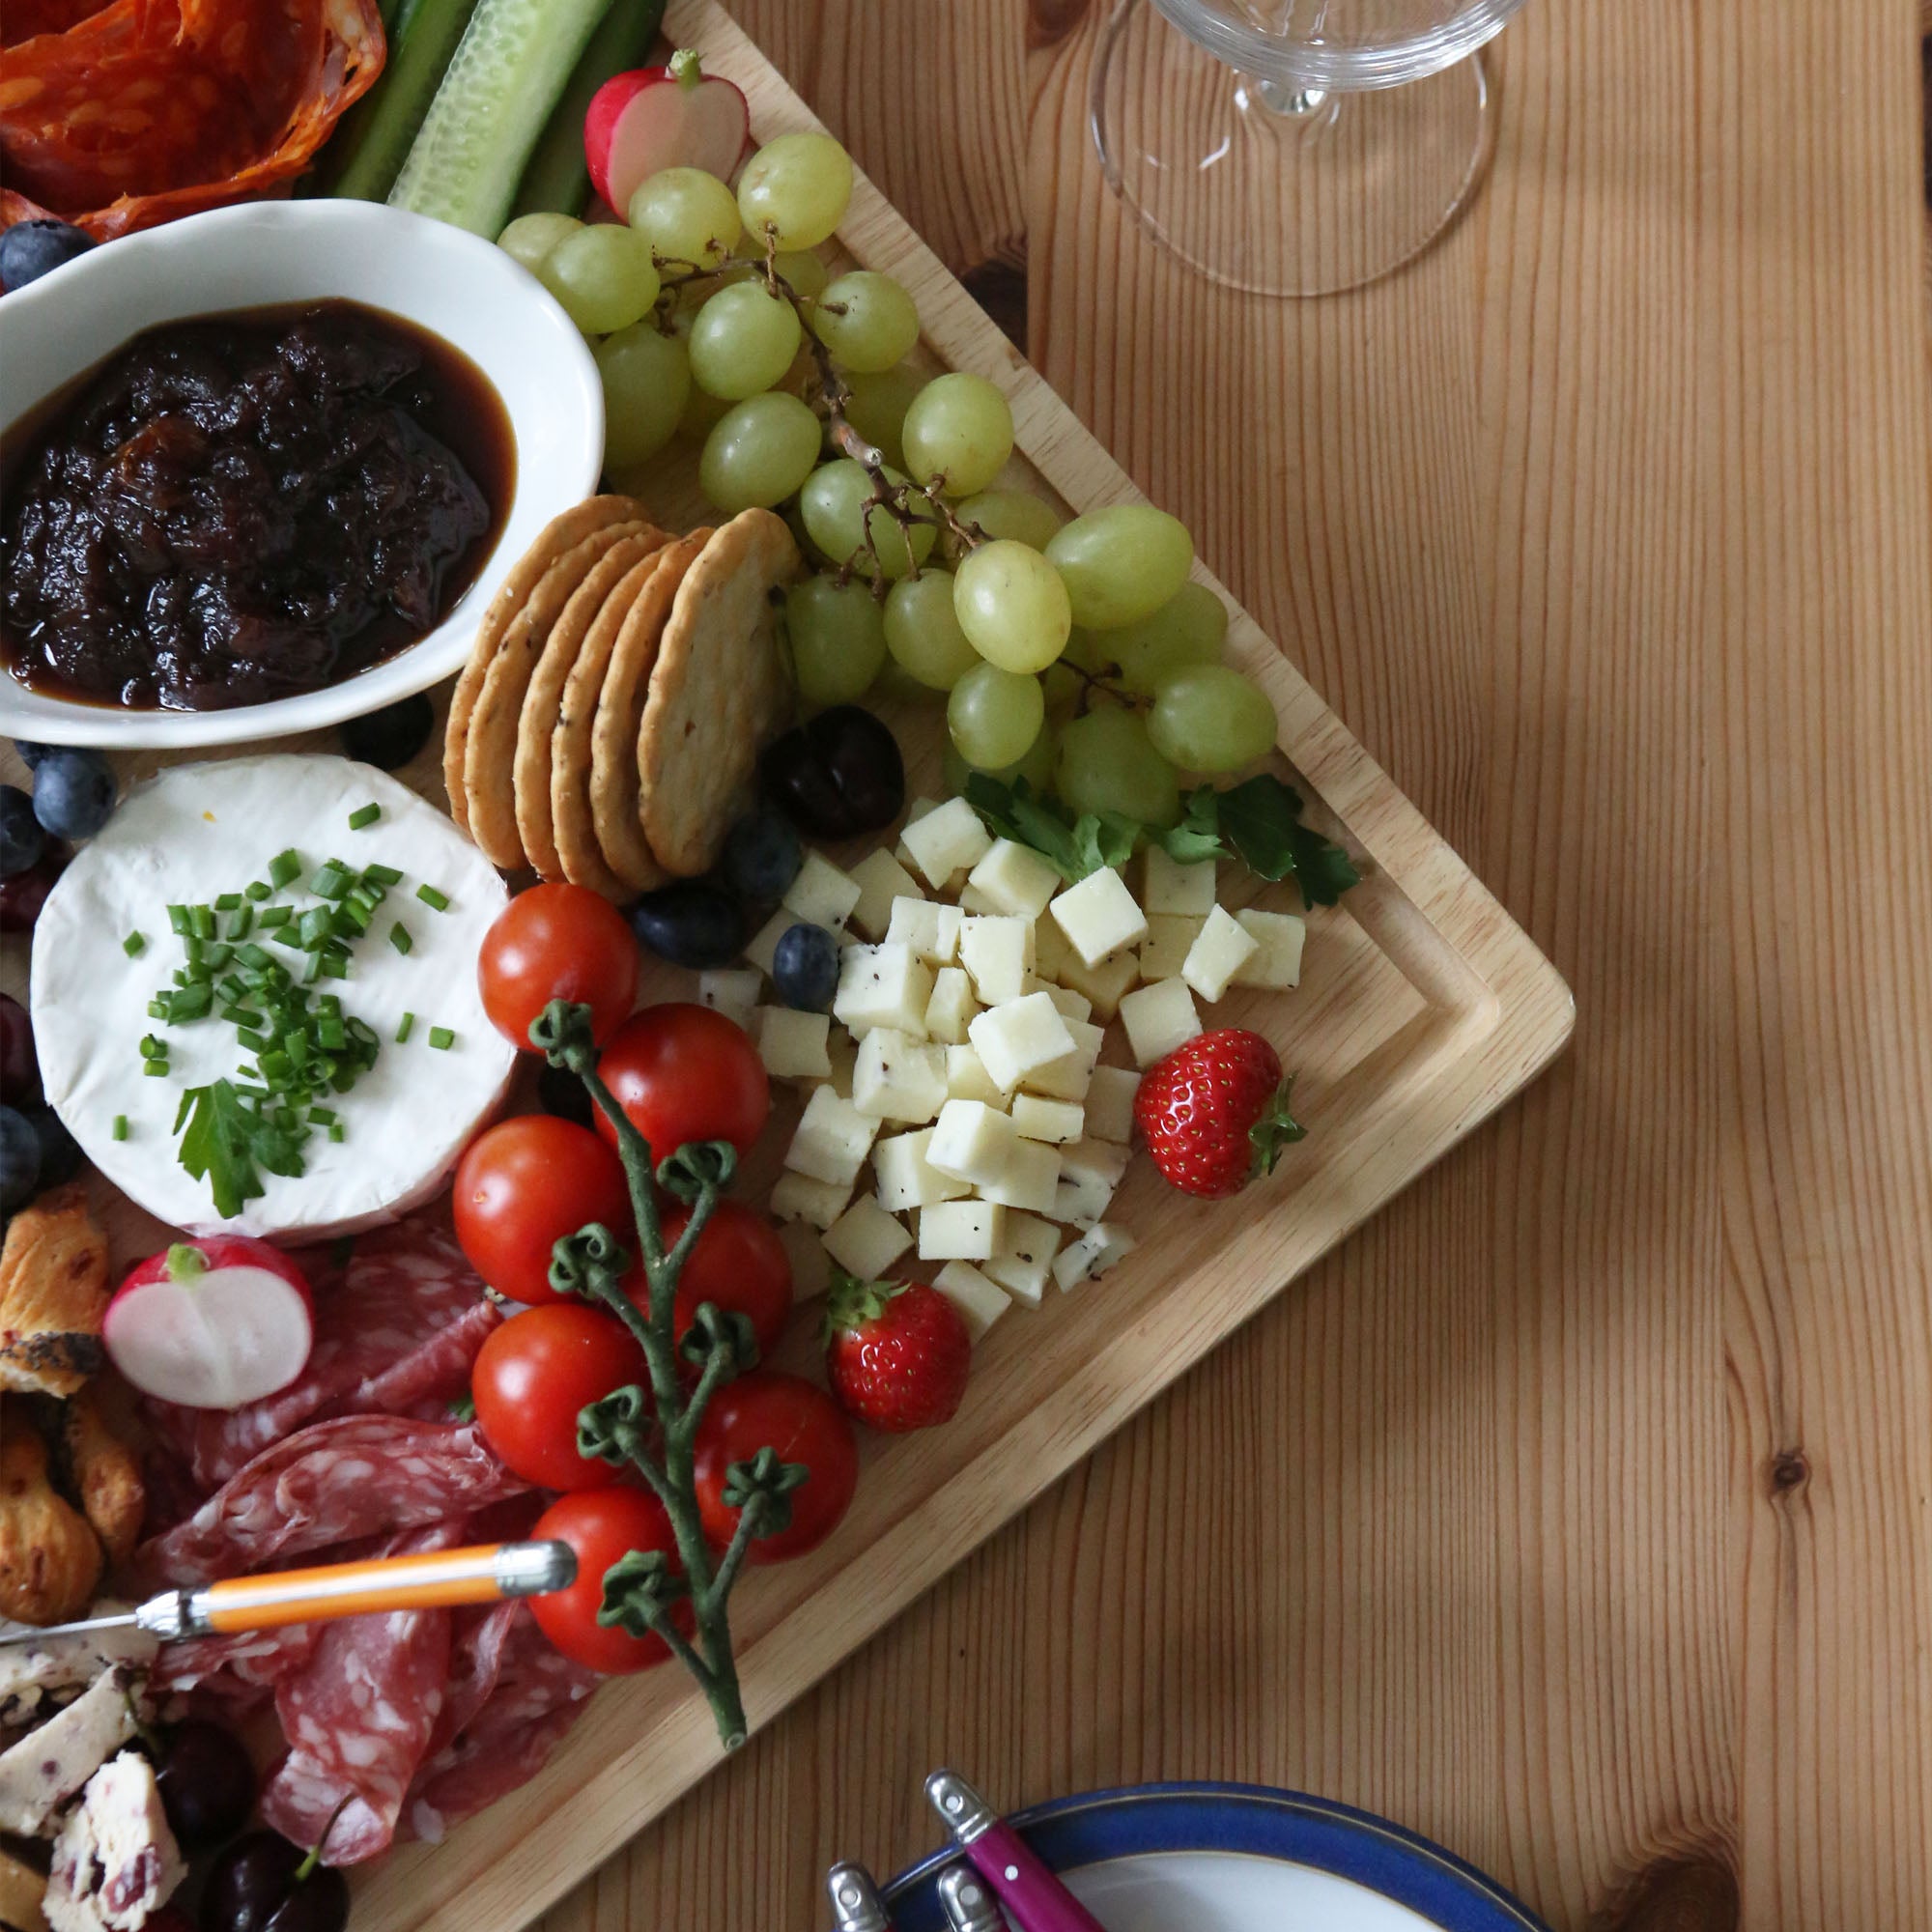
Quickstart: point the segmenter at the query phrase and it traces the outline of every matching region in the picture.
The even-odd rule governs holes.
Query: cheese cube
[[[907,825],[914,824],[937,809],[940,801],[922,795],[912,799],[907,808]]]
[[[1142,980],[1150,982],[1181,977],[1188,953],[1206,923],[1206,919],[1189,916],[1149,914],[1149,932],[1140,945],[1138,955],[1139,975]]]
[[[999,1203],[1008,1208],[1050,1214],[1056,1202],[1061,1158],[1057,1148],[1034,1141],[1017,1140],[999,1178],[977,1185],[981,1200]]]
[[[1000,1249],[984,1263],[984,1271],[1012,1296],[1037,1308],[1052,1261],[1061,1243],[1061,1230],[1052,1222],[1023,1211],[1009,1211]]]
[[[1077,962],[1077,957],[1059,927],[1049,919],[1036,920],[1036,954],[1035,971],[1041,979],[1055,982],[1065,983],[1064,966],[1070,961]]]
[[[1165,980],[1123,996],[1120,1010],[1137,1065],[1145,1069],[1203,1030],[1189,987],[1183,980]]]
[[[1003,1113],[980,1100],[950,1098],[941,1110],[924,1158],[939,1171],[975,1185],[996,1180],[1003,1175],[1018,1141],[1013,1122]]]
[[[1145,916],[1117,869],[1102,867],[1061,893],[1051,903],[1049,911],[1084,964],[1091,968],[1126,946],[1136,943],[1148,929]]]
[[[815,851],[807,850],[801,869],[782,897],[781,905],[791,910],[796,918],[840,931],[865,892],[863,885]]]
[[[829,1228],[842,1212],[851,1195],[851,1185],[824,1182],[796,1172],[787,1171],[781,1174],[773,1185],[769,1199],[770,1209],[781,1222],[803,1221],[819,1230]]]
[[[913,1246],[913,1236],[902,1222],[880,1207],[872,1195],[860,1195],[824,1235],[823,1249],[851,1275],[867,1281],[877,1279]]]
[[[1201,998],[1211,1003],[1222,998],[1236,972],[1259,952],[1259,943],[1223,908],[1217,905],[1207,919],[1202,931],[1186,956],[1181,978]]]
[[[914,877],[883,847],[876,849],[851,870],[850,878],[862,889],[850,914],[850,923],[867,939],[876,942],[887,938],[894,901],[900,896],[917,902],[923,896]]]
[[[1091,1226],[1103,1216],[1124,1172],[1128,1155],[1125,1147],[1084,1141],[1061,1148],[1059,1179],[1052,1214],[1056,1220],[1083,1227]]]
[[[946,1100],[946,1061],[943,1047],[930,1046],[890,1027],[872,1028],[860,1042],[853,1071],[851,1103],[862,1115],[918,1125],[933,1121]]]
[[[1069,1028],[1083,1023],[1065,1021],[1043,992],[1011,999],[975,1017],[969,1025],[969,1038],[992,1079],[1004,1090],[1015,1086],[1021,1078],[1074,1050],[1076,1040]]]
[[[1093,1227],[1056,1258],[1052,1266],[1053,1276],[1063,1292],[1068,1292],[1077,1286],[1107,1271],[1135,1247],[1136,1243],[1123,1228],[1102,1222]]]
[[[1085,1110],[1080,1104],[1023,1094],[1015,1094],[1009,1114],[1015,1130],[1024,1139],[1056,1144],[1076,1141],[1082,1137],[1085,1127]]]
[[[1124,1146],[1131,1140],[1134,1123],[1133,1106],[1140,1076],[1131,1069],[1096,1065],[1087,1095],[1085,1115],[1085,1135],[1092,1139]]]
[[[801,921],[795,913],[781,905],[745,947],[745,957],[758,967],[768,978],[773,976],[776,950],[780,938],[795,924],[813,923]]]
[[[949,1096],[980,1100],[992,1105],[1004,1105],[1005,1095],[986,1070],[976,1049],[968,1044],[950,1046],[947,1054]]]
[[[828,1050],[831,1070],[829,1078],[834,1091],[841,1097],[849,1100],[852,1096],[852,1082],[857,1054],[857,1043],[851,1035],[841,1027],[829,1037]]]
[[[1299,984],[1306,925],[1300,917],[1245,908],[1236,914],[1236,923],[1257,942],[1257,951],[1234,974],[1233,984],[1285,991]]]
[[[876,1198],[883,1208],[899,1211],[929,1207],[937,1203],[958,1199],[970,1192],[969,1184],[939,1172],[924,1158],[933,1132],[929,1127],[917,1133],[897,1135],[878,1142],[872,1152]]]
[[[1159,845],[1150,843],[1145,852],[1143,905],[1150,918],[1157,914],[1205,918],[1215,906],[1216,868],[1213,860],[1188,864],[1176,863]]]
[[[1093,968],[1088,967],[1069,949],[1059,978],[1064,986],[1076,990],[1091,1002],[1091,1012],[1106,1022],[1117,1015],[1121,999],[1135,985],[1140,976],[1139,959],[1136,950],[1126,949]],[[1050,920],[1041,923],[1040,931],[1054,930]]]
[[[914,1037],[923,1035],[924,1011],[932,991],[931,970],[906,946],[889,943],[849,947],[841,957],[839,980],[833,1006],[834,1015],[857,1037],[877,1027],[888,1027]]]
[[[988,911],[1037,919],[1063,883],[1060,872],[1036,852],[1004,837],[995,840],[969,874],[967,886],[989,901]]]
[[[760,972],[745,969],[701,972],[698,982],[698,1003],[719,1012],[749,1031],[761,989]]]
[[[964,798],[953,798],[906,825],[902,838],[919,872],[933,888],[943,887],[956,870],[970,870],[990,848],[992,840],[973,808]]]
[[[962,967],[941,967],[935,975],[933,990],[923,1021],[927,1038],[951,1045],[966,1042],[968,1025],[980,1009],[979,1002],[974,998],[969,975]]]
[[[818,1180],[850,1190],[877,1132],[877,1120],[861,1113],[852,1101],[840,1098],[830,1086],[819,1086],[812,1091],[783,1159],[785,1168]]]
[[[1072,1051],[1029,1071],[1021,1083],[1031,1092],[1060,1100],[1084,1101],[1105,1037],[1103,1028],[1090,1023],[1069,1020],[1065,1022],[1073,1042]]]
[[[958,941],[958,958],[973,977],[978,998],[989,1008],[1021,998],[1032,958],[1033,923],[1012,916],[970,916],[964,919]]]
[[[893,902],[887,935],[888,943],[907,945],[918,955],[934,966],[949,963],[956,958],[959,936],[964,916],[958,907],[903,895]]]
[[[828,1049],[830,1019],[826,1014],[777,1007],[759,1007],[755,1013],[755,1035],[760,1057],[770,1077],[829,1080],[833,1070]]]
[[[935,1275],[932,1286],[947,1297],[958,1310],[973,1340],[977,1343],[1012,1304],[1006,1293],[967,1261],[950,1261]]]
[[[1005,913],[1007,909],[990,895],[973,886],[969,877],[958,889],[957,902],[962,912],[970,914],[994,915]]]
[[[794,1301],[806,1301],[825,1293],[830,1284],[831,1261],[818,1232],[805,1219],[785,1222],[777,1233],[790,1265]],[[808,1182],[796,1176],[785,1177],[805,1187],[821,1187],[822,1183]]]
[[[1006,1208],[989,1202],[961,1200],[937,1204],[922,1209],[919,1222],[918,1253],[922,1260],[962,1260],[980,1262],[990,1258],[1002,1239]]]
[[[1089,1019],[1093,1010],[1092,1002],[1077,990],[1052,983],[1030,973],[1024,988],[1026,994],[1043,990],[1064,1017],[1083,1021]]]

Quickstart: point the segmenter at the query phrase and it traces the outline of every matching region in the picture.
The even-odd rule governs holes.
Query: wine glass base
[[[1308,93],[1235,71],[1185,38],[1143,0],[1122,0],[1101,37],[1091,95],[1092,129],[1107,181],[1146,229],[1170,251],[1219,284],[1284,298],[1324,295],[1370,283],[1415,258],[1454,221],[1479,186],[1494,149],[1495,101],[1480,53],[1419,81],[1348,94]]]

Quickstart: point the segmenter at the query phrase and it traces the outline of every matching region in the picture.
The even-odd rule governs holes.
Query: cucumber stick
[[[387,63],[374,89],[354,106],[326,154],[320,191],[337,197],[381,201],[389,193],[477,4],[477,0],[405,0],[391,34]]]
[[[585,117],[592,98],[606,81],[641,64],[662,21],[667,0],[612,0],[609,13],[592,37],[530,156],[514,205],[513,213],[556,213],[581,216],[590,192],[583,135]]]
[[[529,155],[611,0],[479,0],[388,198],[391,204],[494,239],[505,224]]]

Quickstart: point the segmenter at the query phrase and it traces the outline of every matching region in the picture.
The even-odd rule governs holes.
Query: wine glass
[[[1329,294],[1375,280],[1414,257],[1447,227],[1472,196],[1493,153],[1495,96],[1480,51],[1524,2],[1520,0],[1122,0],[1105,28],[1092,84],[1091,126],[1109,185],[1167,248],[1214,280],[1250,292],[1290,297]]]

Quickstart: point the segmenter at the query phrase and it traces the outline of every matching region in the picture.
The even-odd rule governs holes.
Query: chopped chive
[[[367,1047],[374,1047],[379,1041],[379,1037],[366,1022],[356,1017],[351,1017],[346,1021],[345,1026],[348,1037]]]
[[[260,971],[272,968],[274,963],[271,956],[260,945],[248,940],[236,948],[233,956],[244,966]]]
[[[270,862],[269,875],[271,890],[279,890],[289,885],[300,872],[302,865],[299,855],[294,848],[287,848]]]
[[[226,1023],[240,1027],[259,1028],[263,1022],[263,1015],[243,1006],[231,1003],[220,1008],[219,1016]]]
[[[418,886],[415,896],[434,910],[440,912],[448,910],[450,902],[448,896],[433,885],[425,883]]]
[[[143,1062],[143,1074],[149,1077],[165,1077],[170,1071],[169,1064],[165,1058],[149,1058]]]
[[[312,951],[318,949],[329,938],[333,924],[333,915],[328,907],[313,907],[302,913],[299,920],[298,930],[301,946]]]
[[[242,902],[242,895],[237,893],[227,893],[217,896],[213,903],[214,910],[218,912],[230,912],[239,908]]]
[[[112,1139],[118,1142],[125,1142],[128,1136],[128,1118],[124,1115],[116,1115],[112,1124]]]
[[[262,1053],[259,1064],[263,1079],[274,1090],[284,1087],[295,1072],[295,1066],[288,1055],[279,1051]]]
[[[348,891],[353,875],[350,869],[331,858],[319,869],[310,882],[310,890],[316,896],[332,901],[341,899]]]
[[[238,907],[231,909],[224,939],[234,941],[244,939],[250,934],[255,919],[254,908],[244,901]]]
[[[342,1143],[345,1137],[343,1126],[338,1122],[329,1122],[327,1127],[327,1137],[332,1143]]]
[[[371,864],[363,868],[362,877],[365,883],[384,887],[393,887],[401,882],[403,875],[398,869],[384,864]]]
[[[274,889],[265,881],[258,880],[250,883],[244,890],[245,900],[258,903],[269,898]]]
[[[202,981],[181,989],[170,1002],[170,1019],[177,1023],[205,1016],[213,1009],[214,993],[212,984]]]
[[[437,1050],[446,1050],[453,1046],[456,1037],[453,1030],[443,1027],[431,1027],[428,1037],[430,1046]]]
[[[217,995],[229,1004],[237,1004],[245,999],[248,990],[242,979],[231,973],[218,981],[216,987]]]
[[[389,935],[391,945],[401,954],[407,955],[412,949],[412,939],[408,929],[400,921],[392,924]]]
[[[262,930],[273,930],[289,923],[296,916],[293,908],[286,906],[271,906],[263,908],[256,917],[255,925]]]
[[[158,995],[150,1001],[147,1009],[149,1017],[164,1021],[168,1018],[170,1009],[169,1003],[164,996]]]
[[[188,909],[192,936],[205,942],[215,937],[215,924],[213,908],[206,905],[195,905]]]
[[[347,1045],[347,1036],[345,1028],[339,1019],[326,1018],[317,1026],[316,1037],[321,1046],[328,1052],[335,1053],[345,1050]]]
[[[415,1015],[411,1011],[406,1010],[401,1019],[395,1036],[396,1043],[400,1044],[408,1041],[413,1029]]]
[[[305,986],[313,983],[320,974],[322,965],[322,957],[319,952],[310,952],[305,954],[300,971],[300,983]]]
[[[320,959],[320,969],[323,977],[339,979],[347,977],[347,957],[326,952],[312,956]]]
[[[310,1106],[306,1116],[311,1122],[324,1125],[335,1124],[338,1118],[334,1111],[325,1106]]]
[[[373,801],[357,809],[350,814],[348,822],[351,830],[361,830],[376,822],[382,815],[381,806]]]
[[[138,1054],[144,1059],[165,1056],[168,1050],[166,1042],[150,1034],[143,1037],[138,1045]]]
[[[238,1029],[238,1041],[250,1051],[259,1054],[268,1052],[273,1043],[270,1036],[264,1031],[252,1028]]]
[[[147,941],[144,934],[137,930],[129,932],[123,940],[123,952],[130,958],[138,956],[145,949]]]
[[[199,963],[205,974],[211,976],[225,969],[234,957],[235,948],[228,940],[216,941],[205,948]]]
[[[169,904],[166,909],[171,930],[178,935],[186,936],[191,933],[192,927],[188,907],[181,904]]]

